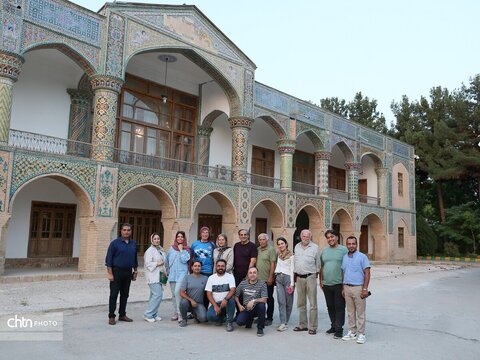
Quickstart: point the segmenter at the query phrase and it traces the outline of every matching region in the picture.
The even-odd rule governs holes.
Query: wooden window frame
[[[398,227],[397,231],[398,243],[398,248],[404,248],[405,246],[405,228],[403,227]]]

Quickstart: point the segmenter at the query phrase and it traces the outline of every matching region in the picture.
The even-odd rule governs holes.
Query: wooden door
[[[359,241],[359,251],[367,255],[368,253],[368,225],[362,225],[361,228],[361,233]]]
[[[366,197],[367,195],[367,179],[359,179],[358,182],[358,188],[359,198],[360,202],[366,203],[367,201]],[[362,195],[364,195],[365,196],[360,196]]]
[[[28,252],[28,257],[72,257],[73,244],[75,221],[76,205],[70,204],[36,202],[32,202],[31,211]]]
[[[150,245],[150,237],[152,233],[157,233],[160,235],[162,247],[164,243],[163,227],[161,223],[161,211],[136,209],[124,208],[119,208],[118,236],[120,236],[121,227],[123,223],[128,223],[132,225],[132,239],[137,242],[137,253],[142,256],[146,250]]]
[[[205,226],[209,227],[210,231],[210,241],[216,242],[216,238],[222,231],[222,215],[208,214],[199,214],[198,217],[197,240],[200,239],[200,229]],[[189,239],[188,242],[189,244],[193,243],[196,239]],[[233,239],[230,239],[229,246],[233,245]]]
[[[258,234],[259,236],[262,232],[263,233],[267,234],[267,219],[265,218],[256,218],[255,223],[255,244],[257,247],[260,246],[258,240]]]

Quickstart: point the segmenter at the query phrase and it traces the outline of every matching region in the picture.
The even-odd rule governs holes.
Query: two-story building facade
[[[132,222],[141,255],[149,245],[149,234],[160,231],[164,246],[169,247],[177,230],[185,230],[190,242],[196,239],[201,226],[210,226],[213,237],[221,232],[227,233],[231,245],[237,241],[237,229],[250,228],[252,237],[265,231],[273,237],[285,236],[292,246],[301,229],[311,229],[315,243],[326,246],[323,232],[331,227],[339,230],[342,240],[352,233],[360,238],[360,249],[376,261],[414,261],[416,257],[414,166],[414,148],[255,81],[255,64],[193,5],[152,5],[128,3],[108,3],[97,13],[63,0],[6,0],[1,3],[0,92],[0,274],[6,267],[77,263],[79,271],[94,272],[103,268],[106,249],[122,222]]]

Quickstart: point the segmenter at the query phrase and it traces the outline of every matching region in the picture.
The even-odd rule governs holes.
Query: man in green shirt
[[[329,246],[324,249],[321,254],[320,286],[324,293],[331,323],[331,328],[325,332],[328,334],[334,334],[334,339],[341,339],[343,336],[343,327],[345,320],[345,300],[342,295],[342,272],[341,268],[343,257],[348,251],[346,247],[338,244],[338,233],[334,230],[326,230],[325,235]]]
[[[265,325],[271,325],[273,321],[274,305],[274,300],[273,295],[275,283],[274,278],[274,274],[277,258],[275,249],[269,243],[269,236],[262,232],[258,237],[258,241],[260,245],[258,248],[258,252],[256,265],[258,270],[258,278],[266,282],[267,286],[267,294],[268,292],[266,318]]]

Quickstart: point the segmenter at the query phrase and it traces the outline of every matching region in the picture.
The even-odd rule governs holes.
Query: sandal
[[[309,329],[305,328],[304,328],[297,326],[293,329],[293,331],[298,332],[302,331],[306,331]]]
[[[317,331],[315,329],[311,329],[307,332],[311,335],[316,335]]]

